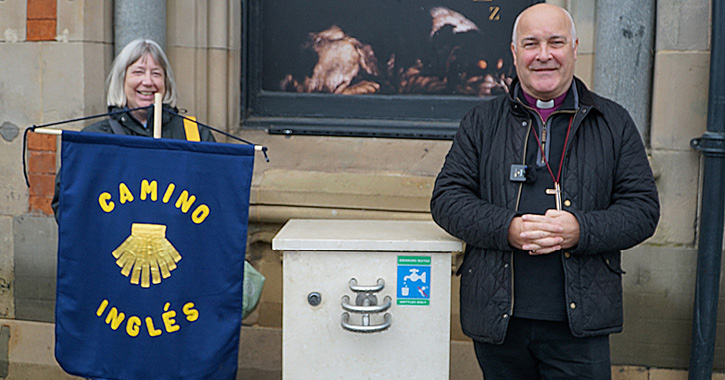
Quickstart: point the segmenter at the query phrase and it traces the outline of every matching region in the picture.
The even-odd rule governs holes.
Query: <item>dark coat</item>
[[[113,114],[111,118],[115,119],[122,127],[126,135],[153,137],[153,124],[154,126],[153,114],[148,119],[148,127],[146,128],[134,118],[127,113]],[[163,111],[162,116],[162,138],[178,139],[185,140],[186,136],[183,125],[183,119],[179,117]],[[82,132],[109,133],[113,133],[109,119],[105,119],[90,125],[84,128]],[[199,127],[200,141],[215,141],[213,136],[208,128]],[[110,112],[118,111],[121,109],[113,107]],[[168,108],[177,113],[179,110]],[[165,105],[164,108],[169,107]]]
[[[581,337],[603,335],[621,331],[623,322],[621,251],[640,243],[654,233],[659,217],[659,201],[655,183],[642,140],[629,114],[621,106],[589,91],[582,82],[574,80],[580,104],[573,119],[571,136],[563,166],[561,184],[563,209],[572,213],[580,223],[580,237],[578,245],[570,250],[552,253],[562,255],[565,279],[565,293],[569,326],[574,336]],[[465,259],[459,270],[461,276],[461,320],[463,331],[474,340],[499,344],[503,342],[513,307],[513,250],[508,241],[508,228],[515,215],[520,183],[508,180],[511,164],[521,164],[528,132],[532,121],[530,115],[516,99],[504,94],[484,101],[463,118],[443,167],[437,178],[431,201],[431,210],[434,220],[448,232],[466,242]]]

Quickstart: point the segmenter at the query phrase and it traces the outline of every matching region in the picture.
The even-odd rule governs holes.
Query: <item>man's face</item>
[[[522,14],[517,27],[516,41],[511,45],[514,63],[522,87],[525,92],[541,100],[547,100],[555,98],[565,93],[571,85],[577,55],[578,39],[572,42],[571,27],[569,19],[562,9],[548,4],[539,4],[529,8]]]

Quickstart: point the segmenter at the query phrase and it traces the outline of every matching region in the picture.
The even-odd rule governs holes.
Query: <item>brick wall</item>
[[[27,0],[27,41],[46,41],[55,40],[56,36],[57,20],[57,0]]]
[[[28,172],[30,185],[29,194],[29,212],[41,212],[47,215],[52,215],[52,210],[50,206],[54,191],[54,183],[56,168],[56,136],[31,133],[28,136]]]
[[[50,206],[54,190],[54,179],[56,168],[56,137],[52,136],[30,133],[28,137],[28,169],[30,185],[29,204],[29,211],[52,215],[52,210]],[[55,41],[57,25],[57,0],[27,0],[27,17],[26,24],[28,41]]]

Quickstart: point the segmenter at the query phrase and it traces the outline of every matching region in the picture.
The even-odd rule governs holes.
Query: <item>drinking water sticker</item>
[[[431,283],[431,258],[427,256],[398,256],[397,283],[397,305],[426,306],[430,305]]]

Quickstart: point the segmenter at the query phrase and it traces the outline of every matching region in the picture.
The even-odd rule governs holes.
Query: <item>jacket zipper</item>
[[[509,315],[513,316],[514,298],[514,251],[511,251],[511,302]],[[569,298],[568,289],[566,285],[566,274],[565,259],[563,256],[561,261],[565,279],[564,293],[565,299],[565,304],[569,302]],[[525,164],[526,152],[531,129],[533,126],[533,125],[529,128],[526,136],[524,148],[524,154],[522,162]],[[573,113],[572,117],[576,117],[582,107],[575,110],[569,110],[555,111],[552,115],[559,113]],[[516,211],[518,212],[522,191],[523,183],[520,183],[516,203]],[[523,102],[519,101],[522,106],[530,110],[534,110],[530,107],[526,106]],[[564,194],[562,183],[559,183],[562,196]],[[569,148],[565,146],[563,154],[565,155]],[[562,182],[564,177],[564,169],[561,167],[562,173]],[[570,309],[566,308],[567,315],[569,315]],[[569,324],[571,324],[571,318],[567,318]],[[539,117],[539,119],[543,121],[537,111],[536,113]],[[544,131],[546,128],[546,124],[544,121]],[[544,142],[545,136],[542,139],[542,145]],[[533,120],[529,119],[530,124]],[[564,161],[562,161],[562,166],[564,165]]]
[[[514,290],[514,255],[515,251],[511,250],[510,253],[510,260],[511,282],[511,301],[510,305],[509,316],[513,315],[515,293]],[[528,142],[531,131],[531,128],[528,128],[527,130],[523,152],[522,163],[526,163],[526,155],[528,147]],[[523,183],[519,183],[519,187],[516,202],[515,211],[519,212],[518,211],[523,187]],[[529,118],[528,122],[530,125],[533,121]]]
[[[510,253],[511,289],[511,299],[509,315],[513,317],[513,312],[515,300],[514,283],[515,283],[514,274],[514,253],[513,249]],[[528,146],[528,142],[531,131],[535,126],[531,125],[526,134],[523,152],[522,163],[526,163],[526,157]],[[542,144],[545,144],[546,135],[547,123],[543,121],[540,114],[520,101],[521,105],[535,112],[538,116],[544,126],[542,132]],[[516,202],[515,211],[518,212],[522,193],[523,183],[520,182]],[[559,113],[574,113],[573,117],[575,117],[578,111],[576,110],[573,111],[567,110],[558,111],[558,110],[551,114],[553,115]],[[563,195],[563,187],[560,182],[560,191]],[[565,298],[568,299],[567,290],[565,286]],[[529,124],[533,123],[533,119],[528,119]],[[567,148],[565,146],[563,154],[566,154]],[[566,271],[564,267],[564,274],[566,277]],[[545,151],[545,145],[541,149]],[[563,178],[563,167],[562,169],[562,180]],[[564,261],[562,259],[562,266],[564,265]],[[565,164],[562,160],[562,166]]]
[[[533,112],[537,115],[539,121],[541,121],[542,128],[541,139],[541,144],[540,151],[543,151],[543,156],[542,154],[541,164],[544,164],[544,156],[546,153],[546,146],[548,135],[549,124],[549,120],[551,120],[551,116],[558,114],[566,114],[573,113],[575,117],[578,110],[557,110],[552,113],[546,121],[544,121],[540,114],[533,108],[520,101],[518,102],[525,108]],[[534,128],[533,124],[531,127]],[[532,120],[529,121],[532,122]],[[561,182],[560,185],[561,188]]]

